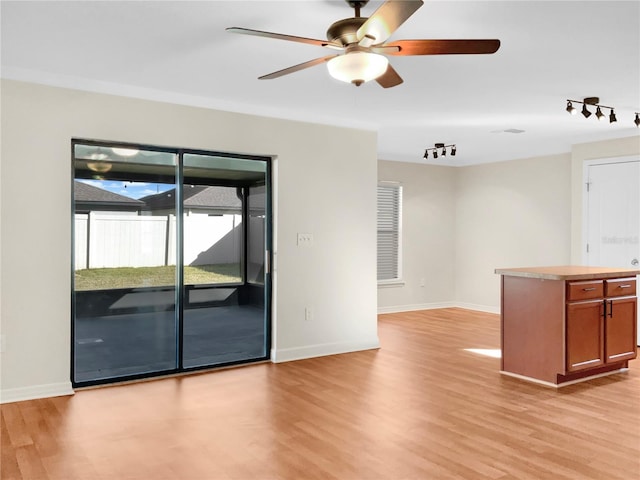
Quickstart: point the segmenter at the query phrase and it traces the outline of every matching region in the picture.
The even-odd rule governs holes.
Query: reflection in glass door
[[[74,142],[74,206],[73,343],[72,382],[79,386],[258,360],[268,359],[269,323],[269,276],[264,267],[270,229],[268,221],[268,161],[262,158],[246,158],[155,149],[113,148],[98,142]]]

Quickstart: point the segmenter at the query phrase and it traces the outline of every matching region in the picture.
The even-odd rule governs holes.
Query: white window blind
[[[382,183],[378,185],[377,202],[377,278],[379,282],[401,280],[401,220],[402,198],[402,187],[398,184]]]

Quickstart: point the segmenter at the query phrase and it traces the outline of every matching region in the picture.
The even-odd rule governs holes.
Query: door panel
[[[637,307],[637,297],[631,297],[629,298],[624,298],[609,300],[607,315],[605,321],[605,351],[607,363],[617,362],[631,359],[636,357],[636,343],[633,341],[636,337],[636,322],[635,315]]]
[[[585,258],[587,265],[612,267],[637,268],[640,263],[640,159],[629,159],[610,161],[594,161],[585,168],[588,187],[585,209],[586,241]],[[640,345],[640,336],[636,336],[636,343]]]
[[[567,370],[571,372],[593,367],[604,364],[603,321],[604,305],[602,300],[592,301],[568,304],[566,322],[566,340]]]
[[[98,382],[108,379],[145,375],[154,372],[175,370],[176,366],[176,267],[170,260],[175,254],[175,228],[171,225],[175,218],[175,196],[166,198],[161,210],[150,210],[142,199],[153,193],[175,191],[175,172],[177,161],[176,155],[149,151],[123,151],[116,149],[74,145],[74,244],[75,258],[73,287],[73,384]]]
[[[264,258],[265,236],[253,233],[257,228],[251,212],[256,202],[251,192],[254,184],[264,185],[266,181],[266,162],[241,160],[231,162],[229,158],[208,155],[184,154],[183,218],[184,222],[183,246],[184,250],[184,308],[183,367],[187,368],[226,364],[266,357],[267,315],[263,299],[265,271],[256,260],[256,250]],[[207,270],[217,276],[188,275],[191,270]],[[219,183],[236,183],[235,187]],[[234,182],[226,180],[231,177]]]

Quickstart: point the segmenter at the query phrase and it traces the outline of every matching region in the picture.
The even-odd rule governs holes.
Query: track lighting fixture
[[[601,121],[604,116],[604,115],[601,110],[600,106],[598,106],[596,112],[596,116],[599,121]]]
[[[437,159],[439,154],[443,156],[443,157],[447,155],[447,148],[450,148],[450,153],[452,157],[456,155],[456,144],[445,145],[444,143],[436,143],[433,148],[426,148],[423,158],[428,159],[430,150],[432,153],[434,159]]]
[[[577,109],[572,105],[575,103],[583,105],[581,111],[582,115],[586,118],[588,118],[593,114],[586,106],[592,106],[596,107],[595,115],[599,121],[603,121],[606,115],[602,111],[602,109],[609,109],[609,123],[617,123],[617,117],[615,113],[614,107],[607,106],[599,104],[599,97],[586,97],[582,101],[567,99],[567,103],[566,110],[569,114],[574,115],[577,113]],[[634,122],[636,127],[640,128],[640,113],[635,111],[635,118]]]

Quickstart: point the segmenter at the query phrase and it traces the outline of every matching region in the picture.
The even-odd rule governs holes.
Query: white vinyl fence
[[[75,214],[75,269],[155,266],[176,265],[176,219],[174,215],[154,216],[142,216],[126,214],[91,212],[87,214]],[[191,214],[184,217],[184,265],[194,265],[239,263],[242,246],[241,215],[210,216],[205,214]]]

